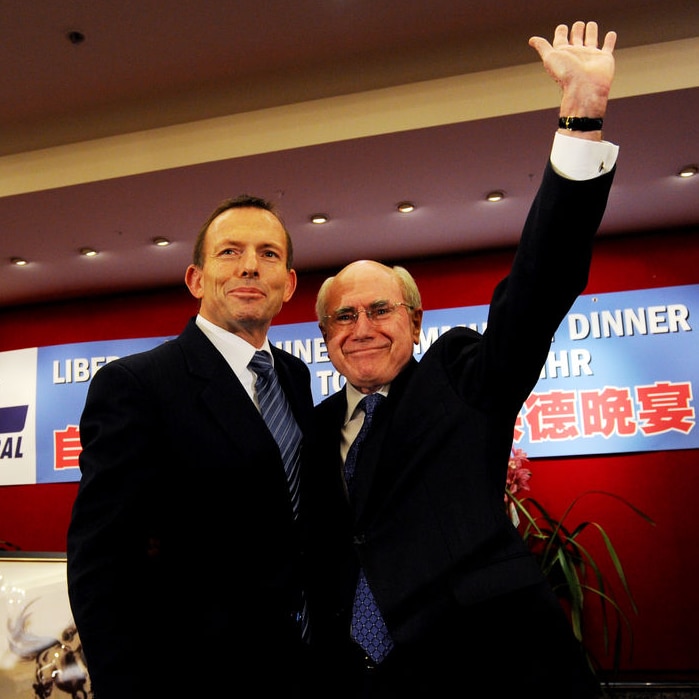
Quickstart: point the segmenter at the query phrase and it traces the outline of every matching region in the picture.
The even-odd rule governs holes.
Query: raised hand
[[[561,24],[556,27],[552,45],[545,38],[533,36],[529,40],[529,45],[538,52],[546,70],[562,89],[561,116],[604,117],[608,98],[615,71],[615,60],[613,54],[617,36],[613,30],[607,33],[602,47],[598,49],[598,27],[596,22],[577,21],[572,26],[569,34],[567,25]]]

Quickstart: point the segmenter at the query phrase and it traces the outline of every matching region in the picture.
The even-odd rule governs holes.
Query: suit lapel
[[[286,352],[275,347],[271,346],[275,367],[280,383],[289,403],[294,416],[304,435],[308,435],[310,431],[312,412],[312,403],[308,402],[309,385],[299,385],[290,368],[289,357]]]
[[[257,409],[233,371],[223,357],[200,330],[192,318],[179,338],[190,371],[199,387],[202,401],[208,408],[212,417],[238,445],[242,441],[257,440],[268,440],[270,448],[276,449],[276,443],[266,427]]]

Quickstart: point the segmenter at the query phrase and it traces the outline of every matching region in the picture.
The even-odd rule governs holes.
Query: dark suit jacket
[[[152,350],[116,360],[100,369],[91,382],[80,424],[82,475],[67,538],[69,597],[98,699],[164,696],[177,690],[187,696],[217,696],[240,681],[271,690],[282,688],[294,695],[287,668],[298,678],[299,635],[290,618],[300,607],[300,524],[293,521],[288,486],[278,449],[260,414],[231,369],[192,319],[179,337]],[[272,348],[279,377],[304,435],[304,449],[311,447],[313,405],[308,366],[288,353]]]
[[[345,389],[327,398],[316,408],[322,453],[328,457],[317,465],[308,484],[315,506],[313,561],[318,562],[319,594],[329,640],[346,637],[357,566],[360,561],[396,644],[416,641],[457,606],[470,605],[542,580],[542,573],[504,511],[503,496],[516,416],[538,379],[556,329],[587,282],[593,239],[606,205],[612,174],[576,183],[557,176],[549,165],[525,226],[510,274],[495,289],[489,311],[487,330],[482,335],[467,328],[453,328],[441,336],[417,362],[414,357],[392,383],[388,397],[375,415],[372,430],[359,456],[351,505],[343,491],[339,439],[346,407]]]

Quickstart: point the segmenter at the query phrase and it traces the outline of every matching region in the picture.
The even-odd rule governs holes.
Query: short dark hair
[[[229,209],[242,208],[256,208],[270,212],[280,221],[285,234],[287,251],[286,260],[286,270],[291,270],[293,266],[293,245],[291,237],[277,208],[272,202],[263,198],[246,194],[241,194],[235,197],[226,199],[219,204],[209,216],[201,227],[194,244],[192,261],[195,266],[201,268],[204,263],[204,256],[203,252],[206,234],[211,223],[221,214]]]

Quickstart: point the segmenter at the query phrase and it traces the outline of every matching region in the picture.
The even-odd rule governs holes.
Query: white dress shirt
[[[238,336],[212,323],[198,314],[195,323],[219,351],[230,366],[255,404],[259,408],[255,388],[256,374],[247,367],[257,349],[252,345]],[[268,338],[260,349],[272,355]]]

